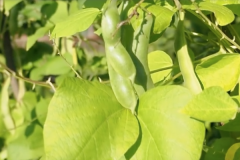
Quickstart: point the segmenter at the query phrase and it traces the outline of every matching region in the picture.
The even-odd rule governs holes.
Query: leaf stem
[[[67,64],[75,74],[78,78],[82,79],[82,78],[78,73],[73,67],[61,53],[58,47],[57,47],[54,39],[51,40],[53,44],[52,44],[55,48],[57,50],[57,54],[61,56],[62,58]],[[49,33],[49,38],[50,36],[50,31]]]
[[[1,68],[5,69],[1,72],[8,71],[6,72],[10,73],[10,75],[16,78],[24,81],[28,83],[30,83],[34,85],[38,84],[37,85],[49,88],[51,88],[51,87],[48,83],[44,82],[43,82],[32,80],[28,78],[22,76],[12,70],[5,65],[1,62],[0,63],[0,68]]]

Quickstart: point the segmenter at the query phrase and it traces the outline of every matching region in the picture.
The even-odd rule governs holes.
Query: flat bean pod
[[[103,14],[102,19],[101,25],[103,26],[102,31],[102,33],[104,41],[110,45],[114,45],[119,42],[121,37],[121,33],[119,29],[117,32],[117,28],[120,21],[120,17],[118,12],[116,0],[113,0],[109,5]]]
[[[180,68],[184,81],[184,86],[188,88],[190,90],[195,94],[197,94],[201,92],[202,90],[201,86],[198,80],[194,71],[194,68],[191,59],[189,55],[186,41],[184,31],[184,19],[185,15],[184,11],[179,11],[179,20],[176,31],[175,41],[174,43],[175,49],[179,63]]]
[[[140,95],[146,91],[147,90],[154,87],[153,82],[151,78],[149,69],[148,65],[148,61],[147,58],[149,41],[151,28],[153,23],[153,17],[151,14],[147,14],[141,25],[135,30],[134,35],[134,39],[132,45],[132,51],[136,56],[138,60],[139,61],[135,61],[135,64],[137,69],[137,73],[136,77],[135,84],[134,84],[137,91]]]
[[[131,80],[125,78],[118,74],[117,73],[112,67],[111,65],[108,65],[108,69],[111,82],[111,86],[115,95],[115,96],[120,104],[124,107],[130,109],[133,114],[135,114],[135,110],[137,103],[137,101],[138,99],[136,94],[132,83]]]
[[[104,13],[102,19],[102,32],[103,38],[105,42],[106,53],[110,64],[111,62],[112,66],[117,73],[126,78],[130,78],[133,81],[135,77],[136,73],[136,69],[131,57],[124,47],[121,42],[121,31],[119,27],[118,29],[118,25],[120,22],[120,15],[119,15],[116,2],[113,0],[108,7]]]
[[[109,62],[117,73],[126,78],[128,78],[134,81],[136,73],[136,69],[134,64],[130,56],[126,50],[120,42],[117,45],[113,46],[108,46],[108,52],[106,52],[107,56],[108,56],[110,61]]]
[[[137,104],[138,98],[136,94],[135,90],[133,86],[133,82],[135,78],[136,73],[136,69],[131,57],[124,47],[121,42],[121,29],[117,27],[120,22],[120,16],[118,12],[116,0],[112,0],[107,8],[103,14],[102,19],[102,32],[103,38],[105,42],[105,47],[109,74],[111,86],[115,96],[119,103],[124,107],[130,109],[135,114],[135,108]]]

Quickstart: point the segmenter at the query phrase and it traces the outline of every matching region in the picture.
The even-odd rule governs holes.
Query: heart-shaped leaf
[[[215,86],[216,87],[211,87],[206,89],[202,92],[194,97],[181,111],[182,112],[189,115],[194,118],[204,121],[213,122],[217,122],[226,121],[230,119],[234,119],[236,116],[238,108],[237,104],[232,99],[221,87]]]
[[[197,66],[196,68],[196,72],[198,76],[204,87],[205,88],[207,88],[211,86],[218,86],[222,87],[225,91],[228,91],[234,88],[238,81],[240,74],[240,55],[238,54],[221,54],[210,58]]]
[[[165,52],[161,51],[157,50],[159,51],[154,51],[149,53],[148,56],[148,63],[150,71],[151,73],[152,71],[151,77],[154,83],[165,80],[169,77],[172,70],[171,68],[173,64],[171,57],[167,54]],[[163,70],[161,71],[157,71],[167,67],[170,67],[170,69]],[[155,72],[156,71],[158,72]]]
[[[132,157],[132,159],[147,160],[196,160],[200,158],[204,136],[205,128],[202,122],[192,119],[178,112],[178,110],[185,106],[193,97],[192,93],[187,89],[183,87],[179,86],[159,86],[145,93],[140,99],[138,111],[138,117],[141,129],[141,133],[139,138],[136,144],[129,151],[125,156],[128,158]]]
[[[51,34],[51,38],[56,38],[60,37],[69,36],[75,34],[75,33],[84,31],[89,28],[100,12],[99,9],[95,8],[86,8],[88,9],[84,9],[80,10],[74,14],[72,14],[64,21],[57,23]]]
[[[74,159],[79,160],[98,160],[96,159],[105,160],[119,160],[124,154],[135,142],[139,133],[138,123],[136,118],[129,110],[122,107],[118,102],[109,86],[96,82],[91,82],[74,78],[70,78],[62,81],[50,103],[47,118],[44,127],[44,139],[46,159],[57,160],[70,160]]]

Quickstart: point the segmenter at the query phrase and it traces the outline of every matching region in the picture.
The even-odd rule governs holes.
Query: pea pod
[[[105,42],[105,47],[108,52],[106,52],[108,58],[109,56],[109,62],[117,73],[126,78],[130,78],[133,82],[136,74],[136,69],[132,60],[131,57],[122,44],[120,40],[121,40],[121,32],[120,28],[117,27],[120,22],[120,16],[118,12],[117,5],[115,0],[113,0],[107,8],[103,15],[102,22],[102,32],[103,38]]]
[[[118,74],[117,73],[110,64],[109,66],[108,64],[108,69],[111,82],[111,86],[115,95],[115,96],[120,104],[124,107],[130,109],[133,114],[135,114],[135,108],[137,104],[137,97],[135,91],[135,90],[131,81],[131,80],[125,78]]]
[[[147,90],[154,87],[153,82],[151,78],[150,73],[148,66],[148,62],[147,58],[149,41],[150,33],[153,22],[153,17],[151,14],[147,14],[141,25],[135,30],[134,34],[134,38],[132,46],[132,52],[136,54],[137,60],[134,61],[137,69],[137,72],[135,81],[134,85],[138,93],[139,96]]]
[[[110,60],[109,62],[117,73],[124,77],[131,79],[133,81],[134,81],[136,73],[136,69],[132,60],[130,56],[126,50],[120,42],[117,45],[113,46],[108,46],[108,52],[106,52],[106,53]]]
[[[121,33],[120,28],[117,27],[120,22],[120,16],[118,12],[116,0],[112,0],[107,8],[103,14],[102,21],[102,32],[103,38],[105,42],[105,47],[108,65],[109,73],[110,80],[112,89],[117,99],[122,106],[129,109],[135,114],[135,109],[137,102],[137,97],[133,86],[133,82],[135,78],[136,73],[136,69],[130,55],[128,53],[124,47],[121,42]]]
[[[179,20],[176,31],[175,41],[174,43],[175,49],[179,63],[180,68],[184,81],[184,86],[188,88],[190,90],[195,94],[197,94],[201,92],[202,90],[201,86],[198,80],[194,71],[194,68],[190,57],[188,53],[188,50],[184,32],[184,19],[185,15],[184,11],[179,11]]]
[[[116,32],[118,24],[119,24],[120,20],[120,18],[117,7],[117,3],[116,0],[112,0],[107,8],[103,13],[101,25],[105,27],[102,28],[102,33],[104,41],[110,45],[114,45],[119,42],[121,35],[120,29]]]

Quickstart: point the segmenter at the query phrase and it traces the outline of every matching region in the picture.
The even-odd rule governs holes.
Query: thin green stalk
[[[47,83],[45,82],[35,81],[28,78],[24,77],[13,71],[1,62],[0,63],[0,68],[5,69],[2,71],[6,71],[11,74],[11,76],[15,77],[16,78],[24,81],[31,84],[36,85],[42,86],[44,87],[51,88],[51,86]]]
[[[196,9],[196,13],[198,13],[207,23],[212,29],[213,30],[214,30],[215,35],[219,35],[220,33],[220,40],[224,39],[228,41],[230,43],[235,46],[234,48],[232,47],[234,46],[229,45],[231,46],[228,46],[232,48],[235,49],[236,46],[237,49],[240,50],[240,46],[233,40],[228,37],[223,31],[222,33],[222,30],[208,19],[202,12],[199,7],[195,4]],[[217,30],[218,34],[216,32]]]

